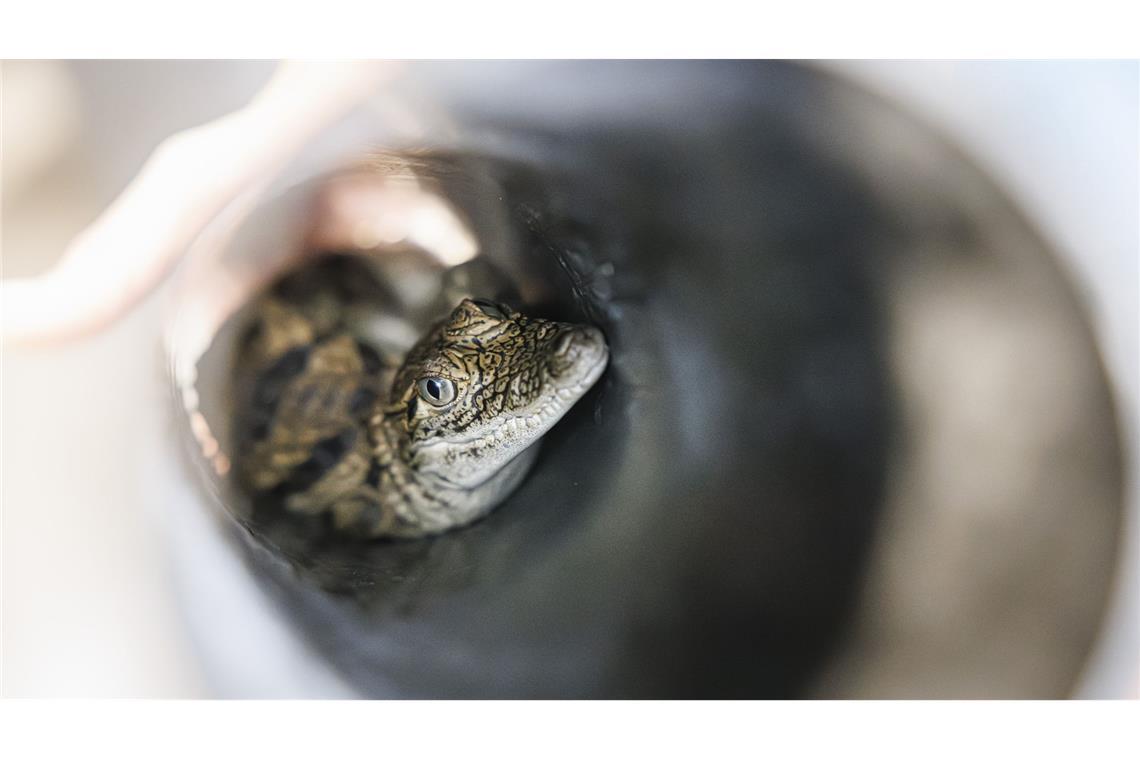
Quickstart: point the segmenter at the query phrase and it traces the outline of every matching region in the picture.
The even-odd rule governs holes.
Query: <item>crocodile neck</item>
[[[476,487],[465,488],[428,474],[421,473],[416,466],[410,444],[398,418],[393,415],[377,415],[369,432],[371,451],[369,474],[366,483],[383,512],[383,519],[373,530],[378,534],[401,536],[417,536],[467,524],[485,515],[519,484],[530,468],[538,451],[537,442]]]

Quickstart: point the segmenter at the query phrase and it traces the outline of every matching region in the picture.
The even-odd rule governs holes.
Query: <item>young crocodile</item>
[[[412,347],[399,367],[385,366],[377,353],[351,333],[328,309],[307,309],[270,296],[258,308],[258,321],[239,354],[239,378],[245,375],[247,414],[239,419],[239,475],[250,490],[279,498],[289,510],[313,514],[329,512],[337,529],[372,537],[419,537],[466,525],[489,512],[518,486],[533,463],[539,440],[598,379],[608,362],[608,348],[597,328],[530,318],[496,302],[466,299]]]

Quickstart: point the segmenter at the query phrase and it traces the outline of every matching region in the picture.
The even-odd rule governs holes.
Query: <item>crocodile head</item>
[[[503,305],[487,301],[467,299],[413,347],[393,382],[387,421],[401,428],[401,455],[417,475],[439,487],[474,491],[511,471],[525,470],[524,454],[592,387],[607,365],[608,349],[602,334],[597,328],[527,317]]]

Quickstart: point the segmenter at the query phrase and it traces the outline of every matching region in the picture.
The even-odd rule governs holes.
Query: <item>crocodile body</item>
[[[290,512],[330,515],[336,529],[369,537],[420,537],[466,525],[488,513],[519,485],[533,462],[539,440],[597,380],[606,366],[609,351],[599,329],[530,317],[495,302],[464,299],[414,345],[400,361],[382,356],[345,325],[343,303],[330,296],[294,303],[272,292],[257,305],[254,324],[237,357],[239,413],[239,478],[253,494],[276,496]]]

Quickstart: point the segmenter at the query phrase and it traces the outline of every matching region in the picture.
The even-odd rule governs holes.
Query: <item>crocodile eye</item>
[[[452,402],[455,397],[455,386],[453,382],[447,379],[438,377],[427,377],[420,379],[417,383],[417,389],[420,397],[428,403],[436,407],[444,406]]]
[[[500,305],[488,300],[480,299],[472,299],[472,302],[484,315],[499,319],[508,319],[508,312]]]

